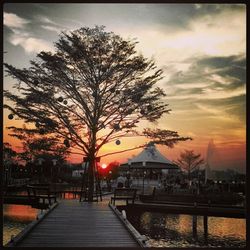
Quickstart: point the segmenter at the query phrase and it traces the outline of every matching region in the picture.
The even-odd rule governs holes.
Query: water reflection
[[[9,242],[12,236],[16,236],[19,233],[31,222],[36,219],[37,216],[40,211],[40,210],[30,207],[32,206],[22,205],[4,204],[3,207],[3,245],[4,245]]]
[[[37,213],[38,213],[38,209],[32,207],[27,205],[19,205],[9,204],[5,204],[3,207],[3,211],[4,219],[7,218],[11,220],[13,220],[23,222],[29,222],[35,219],[36,219]]]
[[[137,230],[142,234],[146,235],[149,239],[148,243],[153,247],[201,247],[205,246],[212,247],[246,247],[246,220],[244,219],[225,218],[215,217],[208,217],[208,234],[206,238],[204,234],[203,216],[197,216],[197,234],[194,238],[192,229],[193,219],[192,215],[174,214],[168,214],[152,212],[143,212],[127,211],[127,215],[128,219]]]

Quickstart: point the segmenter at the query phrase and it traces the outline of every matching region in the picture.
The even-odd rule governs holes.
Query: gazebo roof
[[[142,168],[140,167],[153,168],[178,168],[174,163],[169,160],[159,152],[159,150],[153,144],[149,144],[143,151],[133,158],[129,160],[125,163],[120,165],[123,166],[131,165],[132,169],[134,167]],[[143,167],[143,162],[145,162],[145,164]]]

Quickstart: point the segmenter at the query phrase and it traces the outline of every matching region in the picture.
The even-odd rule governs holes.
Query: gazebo
[[[162,155],[153,143],[149,143],[144,149],[141,153],[129,160],[125,163],[121,164],[119,168],[121,174],[126,175],[129,179],[132,175],[132,177],[137,180],[143,178],[143,183],[145,177],[148,181],[148,185],[150,180],[157,180],[158,184],[163,173],[170,174],[178,173],[179,167],[175,164]]]

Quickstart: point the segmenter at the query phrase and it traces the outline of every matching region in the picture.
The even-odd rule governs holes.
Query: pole
[[[144,175],[144,171],[143,174],[143,196],[144,194],[144,180],[145,176]]]
[[[144,169],[146,165],[146,162],[142,162],[143,170],[143,196],[144,194],[144,185],[145,173]]]
[[[197,215],[193,215],[193,237],[196,238],[197,236]]]
[[[203,219],[204,230],[204,234],[205,240],[207,240],[208,234],[208,216],[204,216]]]
[[[198,168],[198,191],[197,189],[198,192],[198,196],[200,193],[200,170]]]

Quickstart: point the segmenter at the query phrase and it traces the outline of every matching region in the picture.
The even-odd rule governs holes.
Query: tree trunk
[[[93,152],[89,157],[89,161],[88,174],[88,201],[91,202],[93,201],[94,191],[94,182],[95,178],[94,174],[95,170],[95,156]]]

